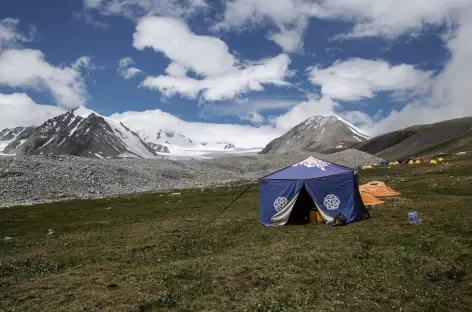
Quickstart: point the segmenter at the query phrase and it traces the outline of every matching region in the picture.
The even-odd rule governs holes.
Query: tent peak
[[[313,156],[309,156],[309,157],[291,166],[294,166],[292,167],[300,166],[304,166],[308,168],[313,168],[315,167],[325,171],[328,166],[332,164],[330,163],[325,161],[314,157]]]

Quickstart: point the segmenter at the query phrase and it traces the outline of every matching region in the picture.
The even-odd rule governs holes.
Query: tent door
[[[310,194],[306,191],[305,187],[302,187],[299,192],[298,197],[292,210],[287,224],[304,224],[309,223],[309,216],[310,210],[317,210],[316,205],[313,199]]]

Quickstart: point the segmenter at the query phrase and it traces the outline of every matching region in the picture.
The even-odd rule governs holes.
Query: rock
[[[12,237],[8,237],[8,236],[4,238],[5,241],[9,241],[12,240]]]
[[[23,204],[46,202],[63,198],[92,198],[149,192],[195,188],[201,192],[214,191],[208,187],[221,186],[238,181],[242,183],[254,182],[263,176],[297,162],[311,155],[336,163],[353,168],[360,164],[379,162],[379,159],[374,156],[354,150],[348,150],[334,154],[326,155],[314,153],[292,153],[280,155],[230,156],[204,160],[182,160],[178,161],[163,159],[97,159],[71,156],[56,158],[45,156],[28,156],[0,157],[0,173],[7,169],[22,174],[0,178],[0,207]],[[174,195],[167,193],[161,195],[165,196],[179,196],[180,192],[175,190]],[[39,164],[32,171],[31,164]]]
[[[48,228],[48,232],[47,235],[55,235],[56,233],[54,229],[50,228],[49,230]]]

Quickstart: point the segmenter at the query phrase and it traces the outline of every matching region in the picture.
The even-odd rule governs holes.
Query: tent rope
[[[253,187],[253,184],[251,184],[239,195],[229,204],[221,210],[216,213],[213,217],[197,234],[198,235],[200,234],[212,224],[216,218],[220,215],[225,211],[241,197],[251,188]]]

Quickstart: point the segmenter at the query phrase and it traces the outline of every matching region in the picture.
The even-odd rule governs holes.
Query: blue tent
[[[335,216],[342,214],[346,219],[346,224],[359,220],[368,214],[362,201],[359,189],[357,172],[352,169],[324,161],[310,156],[309,158],[260,179],[260,221],[263,225],[270,226],[285,225],[293,216],[295,212],[306,211],[312,208],[317,209],[327,223],[333,222]],[[302,198],[309,198],[310,203],[302,202]]]

